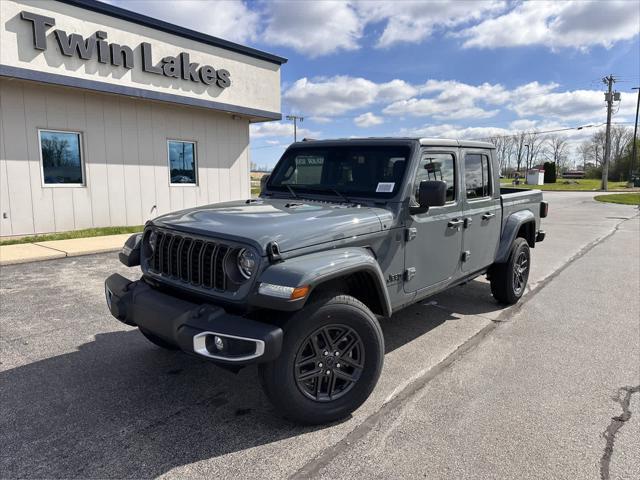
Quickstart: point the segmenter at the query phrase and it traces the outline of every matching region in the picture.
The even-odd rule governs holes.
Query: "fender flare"
[[[511,248],[511,246],[520,228],[523,224],[533,222],[535,226],[535,214],[530,210],[521,210],[510,215],[505,222],[499,244],[498,250],[496,254],[495,263],[503,263],[507,261]]]
[[[311,292],[320,285],[330,280],[358,272],[364,272],[370,275],[381,302],[383,316],[391,316],[392,308],[384,276],[377,261],[370,250],[360,247],[344,247],[346,248],[333,249],[292,258],[272,265],[266,268],[259,277],[259,282],[268,283],[292,287],[307,285],[311,286]],[[301,308],[308,297],[302,302],[296,302],[296,309]],[[293,304],[288,299],[286,303]],[[264,305],[263,301],[258,302]],[[286,308],[290,310],[294,308]]]

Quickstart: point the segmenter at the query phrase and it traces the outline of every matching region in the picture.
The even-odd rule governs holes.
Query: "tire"
[[[378,381],[384,361],[384,340],[381,328],[374,314],[360,301],[348,295],[332,295],[314,301],[292,316],[285,326],[282,353],[276,360],[259,366],[259,375],[266,394],[280,414],[299,423],[311,425],[329,423],[346,417],[360,406],[370,395]]]
[[[491,269],[490,276],[491,291],[494,297],[498,302],[509,305],[517,303],[524,293],[528,278],[531,264],[530,249],[527,242],[524,238],[519,237],[514,240],[509,257],[506,263],[494,264]]]
[[[143,329],[139,327],[139,331],[146,337],[146,339],[157,346],[167,350],[180,350],[177,346],[162,339],[158,337],[150,332]]]

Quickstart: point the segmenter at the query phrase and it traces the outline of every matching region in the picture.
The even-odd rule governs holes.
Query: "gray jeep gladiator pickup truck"
[[[487,274],[493,295],[500,304],[515,304],[524,293],[531,265],[530,249],[545,236],[539,225],[548,207],[539,190],[501,189],[493,147],[490,143],[439,139],[381,138],[297,142],[288,147],[256,198],[204,206],[162,215],[147,223],[143,233],[130,237],[119,256],[126,266],[141,266],[143,277],[133,282],[115,273],[105,281],[107,303],[114,318],[137,328],[150,342],[168,349],[178,349],[231,368],[257,362],[262,386],[277,409],[290,419],[309,424],[330,422],[347,416],[366,400],[378,381],[384,358],[384,339],[378,320],[429,296]]]

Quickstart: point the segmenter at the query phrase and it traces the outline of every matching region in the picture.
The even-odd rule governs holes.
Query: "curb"
[[[0,246],[0,266],[4,266],[29,263],[63,258],[113,252],[119,251],[124,243],[132,234],[131,233],[75,239],[49,241]]]

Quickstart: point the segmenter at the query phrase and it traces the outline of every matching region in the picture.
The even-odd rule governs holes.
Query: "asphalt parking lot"
[[[486,280],[480,279],[417,304],[382,322],[386,345],[385,369],[373,396],[349,419],[327,427],[300,427],[276,417],[258,385],[255,368],[246,368],[237,375],[186,355],[164,351],[147,342],[137,330],[118,323],[106,310],[102,281],[113,271],[134,278],[138,272],[120,265],[114,253],[3,267],[0,274],[1,329],[0,402],[0,476],[4,478],[122,478],[175,477],[276,478],[311,475],[351,478],[357,475],[393,476],[394,470],[367,470],[361,449],[376,439],[371,449],[402,464],[402,457],[391,454],[420,444],[403,441],[412,436],[411,424],[420,429],[421,436],[439,438],[448,423],[416,421],[430,417],[426,405],[464,409],[467,404],[444,397],[433,385],[447,378],[456,385],[473,383],[474,379],[462,365],[501,335],[518,335],[517,330],[506,333],[499,325],[513,320],[513,329],[533,316],[549,322],[552,309],[557,312],[559,296],[578,305],[603,292],[596,290],[573,295],[571,286],[589,277],[589,265],[571,276],[570,265],[593,254],[620,230],[637,229],[637,207],[594,202],[591,193],[544,193],[550,204],[550,216],[543,221],[548,238],[534,250],[527,302],[506,311],[493,301]],[[629,289],[629,275],[639,276],[637,254],[630,256],[625,275],[607,276],[607,292]],[[465,457],[462,443],[444,442],[436,454],[447,459]],[[429,462],[435,446],[410,456],[412,465]],[[443,469],[430,471],[435,478],[464,475],[441,462]],[[583,440],[599,452],[606,444],[601,437]],[[454,424],[456,436],[470,431],[470,438],[481,439],[480,433]],[[418,476],[417,470],[397,469],[397,475]],[[615,316],[617,305],[608,304],[602,314]],[[614,247],[618,251],[629,248],[629,240]],[[535,302],[539,292],[547,292],[548,298]],[[595,262],[592,268],[607,270],[607,265]],[[478,364],[489,364],[492,358],[477,358]],[[518,367],[524,376],[531,363]],[[607,428],[595,421],[594,430]],[[437,425],[439,436],[428,430]],[[516,373],[505,371],[504,380]],[[483,390],[491,394],[491,382]],[[469,344],[476,347],[463,354]],[[492,402],[489,394],[481,401]],[[430,473],[420,470],[420,478]],[[637,313],[633,304],[629,314]],[[615,259],[624,262],[624,254]]]

